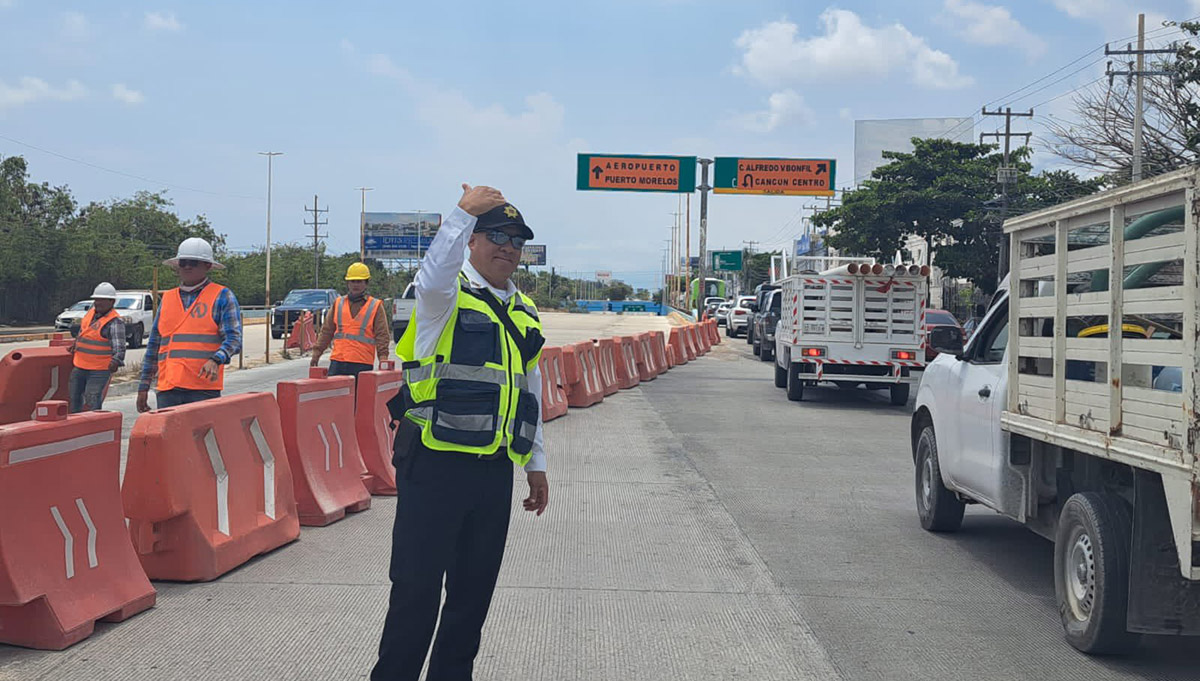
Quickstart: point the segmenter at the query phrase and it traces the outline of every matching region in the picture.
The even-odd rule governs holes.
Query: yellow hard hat
[[[345,277],[345,281],[360,280],[370,280],[370,270],[366,265],[360,262],[357,262],[350,265],[347,270]]]

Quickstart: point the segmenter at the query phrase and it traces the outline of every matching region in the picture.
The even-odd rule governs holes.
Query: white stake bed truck
[[[869,389],[889,389],[892,405],[907,405],[911,386],[917,380],[912,372],[925,367],[924,320],[928,290],[928,267],[873,264],[873,260],[861,258],[806,258],[819,263],[781,280],[782,294],[780,320],[776,330],[775,386],[786,389],[789,400],[802,401],[805,387],[828,381],[846,389],[864,385]],[[829,267],[819,274],[812,270],[823,266]]]
[[[1200,526],[1197,522],[1200,384],[1200,238],[1197,233],[1198,170],[1190,168],[1006,221],[1004,228],[1011,240],[1009,276],[965,350],[952,334],[933,331],[929,342],[942,353],[924,372],[911,425],[918,516],[926,530],[947,532],[959,529],[966,504],[981,503],[1054,541],[1054,587],[1068,643],[1087,653],[1116,653],[1132,649],[1140,634],[1200,634]]]

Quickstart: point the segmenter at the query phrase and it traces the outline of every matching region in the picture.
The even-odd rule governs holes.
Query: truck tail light
[[[815,347],[807,347],[802,349],[801,354],[803,357],[810,358],[815,358],[824,357],[826,353],[825,348]]]
[[[850,263],[847,267],[847,273],[851,275],[858,274],[859,270],[859,265],[856,263]]]
[[[904,361],[916,361],[916,352],[909,350],[892,350],[891,355],[892,359]]]

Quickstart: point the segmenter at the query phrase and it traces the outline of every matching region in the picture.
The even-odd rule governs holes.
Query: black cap
[[[513,205],[506,203],[478,216],[476,225],[474,229],[475,232],[488,231],[512,225],[519,226],[522,230],[521,236],[527,239],[534,239],[534,233],[526,224],[522,215]]]

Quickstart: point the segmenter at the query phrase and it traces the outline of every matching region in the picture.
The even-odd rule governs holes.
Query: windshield
[[[328,297],[326,293],[322,291],[291,291],[283,301],[283,305],[325,305],[328,301]]]
[[[117,300],[114,306],[117,309],[136,309],[138,302],[138,297],[124,297],[117,299]]]
[[[738,301],[737,306],[741,308],[749,308],[752,303],[753,303],[754,299],[752,298],[744,298]]]
[[[68,308],[69,311],[84,311],[90,309],[92,305],[92,300],[87,300],[85,301],[80,301]]]
[[[930,325],[950,325],[957,326],[958,324],[956,319],[948,313],[939,311],[933,311],[931,310],[926,312],[926,322]]]

